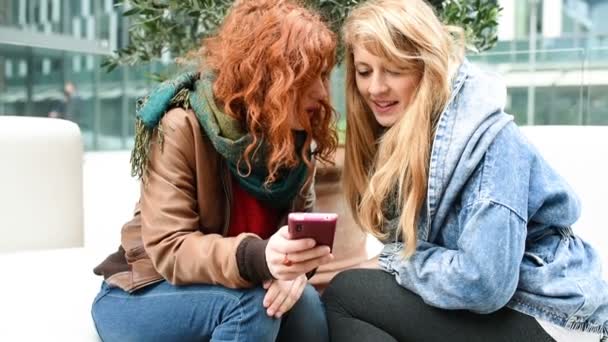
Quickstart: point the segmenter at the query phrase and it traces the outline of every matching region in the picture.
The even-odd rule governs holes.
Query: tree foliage
[[[109,71],[120,65],[134,65],[150,62],[167,53],[171,56],[180,56],[199,47],[202,38],[213,33],[224,17],[233,0],[120,0],[115,4],[124,10],[123,15],[129,18],[129,42],[127,46],[116,51],[115,55],[105,60],[102,65]],[[440,17],[445,23],[462,27],[464,30],[468,48],[473,51],[483,51],[492,47],[497,41],[496,31],[497,19],[500,9],[494,0],[432,0],[428,2],[436,9]],[[366,0],[304,0],[304,3],[320,11],[334,31],[339,33],[343,22],[351,8]]]

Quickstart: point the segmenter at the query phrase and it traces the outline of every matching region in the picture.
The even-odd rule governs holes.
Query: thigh
[[[397,284],[393,276],[381,270],[353,270],[344,272],[336,277],[324,294],[331,335],[334,336],[334,321],[341,322],[338,327],[343,326],[344,317],[350,317],[355,320],[361,320],[381,329],[399,341],[435,341],[439,340],[462,341],[549,341],[553,340],[547,335],[534,318],[506,308],[500,310],[491,314],[483,315],[461,310],[444,310],[427,305],[420,297]],[[342,335],[349,333],[340,331]]]
[[[105,341],[206,341],[212,339],[222,339],[231,336],[245,336],[247,327],[258,326],[259,331],[269,327],[276,326],[274,337],[280,324],[266,318],[262,302],[265,291],[260,288],[239,290],[210,285],[174,286],[164,281],[132,293],[128,293],[118,288],[110,288],[104,283],[101,291],[93,303],[92,314],[100,337]],[[268,321],[268,325],[256,321],[258,320]],[[223,337],[217,337],[220,330]]]
[[[368,322],[348,316],[333,315],[331,318],[330,331],[331,341],[347,341],[370,342],[375,342],[379,341],[386,342],[398,342],[395,338],[381,328],[375,326]]]

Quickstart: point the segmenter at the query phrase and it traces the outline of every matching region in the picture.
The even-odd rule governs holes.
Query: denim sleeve
[[[450,249],[425,241],[418,240],[416,252],[406,260],[402,256],[403,243],[386,244],[379,257],[380,268],[395,275],[397,282],[402,286],[418,294],[427,304],[444,309],[461,309],[481,313],[489,313],[504,307],[515,292],[518,283],[520,263],[524,253],[526,233],[526,224],[522,219],[505,206],[489,201],[483,201],[472,204],[463,214],[464,218],[456,249]]]

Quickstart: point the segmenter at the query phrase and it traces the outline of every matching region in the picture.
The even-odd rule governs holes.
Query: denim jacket
[[[505,306],[566,328],[608,335],[608,284],[603,280],[598,254],[591,246],[572,233],[571,227],[580,215],[579,199],[565,180],[558,175],[521,133],[510,115],[503,112],[507,89],[495,75],[482,71],[465,60],[453,80],[452,96],[438,122],[430,159],[427,198],[418,223],[416,252],[405,260],[402,255],[403,245],[394,220],[383,227],[389,236],[379,257],[380,267],[395,276],[400,285],[418,294],[427,304],[444,309],[462,309],[480,313],[490,313]]]

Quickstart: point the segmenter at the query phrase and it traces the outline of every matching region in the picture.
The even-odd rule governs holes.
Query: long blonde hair
[[[393,201],[400,216],[398,228],[405,244],[404,255],[409,257],[416,249],[416,224],[427,194],[428,168],[435,123],[449,100],[451,75],[462,59],[463,50],[459,42],[457,29],[442,25],[431,7],[422,0],[371,0],[354,9],[347,19],[344,28],[344,37],[346,49],[346,97],[347,119],[344,177],[345,194],[354,218],[363,228],[379,238],[385,238],[389,233],[382,230],[386,220],[383,204]],[[356,84],[353,51],[355,45],[361,46],[371,53],[388,61],[405,70],[411,70],[418,74],[420,81],[403,116],[391,127],[384,132],[358,91]]]

